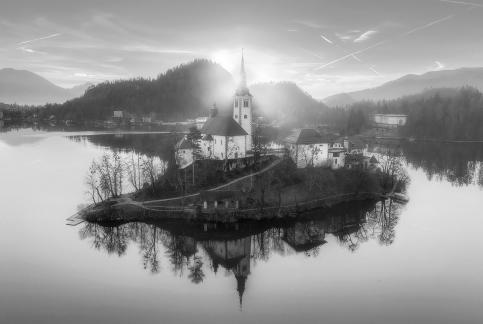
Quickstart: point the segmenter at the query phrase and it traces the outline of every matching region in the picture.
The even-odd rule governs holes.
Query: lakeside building
[[[201,152],[204,158],[221,160],[242,158],[246,157],[249,146],[249,142],[248,138],[250,135],[230,116],[219,116],[215,105],[210,111],[210,116],[201,130],[202,135],[201,146]]]
[[[376,127],[383,128],[395,128],[406,125],[407,119],[408,116],[403,114],[374,114],[373,117],[373,121]]]
[[[199,117],[195,119],[195,124],[197,129],[201,130],[208,119],[208,117]]]
[[[304,168],[310,166],[317,167],[330,165],[329,156],[329,142],[325,139],[314,129],[299,129],[293,130],[291,134],[285,139],[286,147],[290,156],[298,168]]]
[[[124,111],[120,110],[117,110],[113,111],[113,118],[116,119],[123,119],[124,117]]]

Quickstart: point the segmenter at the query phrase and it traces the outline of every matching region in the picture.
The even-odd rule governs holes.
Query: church
[[[202,135],[201,146],[202,155],[208,159],[216,159],[221,160],[243,158],[247,156],[252,148],[252,97],[247,86],[246,74],[244,64],[244,59],[242,53],[241,66],[241,80],[236,90],[233,101],[233,109],[232,116],[220,116],[215,105],[210,111],[210,116],[204,125],[201,130]]]

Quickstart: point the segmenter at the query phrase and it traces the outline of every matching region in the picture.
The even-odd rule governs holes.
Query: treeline
[[[469,87],[464,87],[460,89],[433,89],[418,95],[403,97],[397,100],[374,102],[361,102],[351,105],[345,115],[345,129],[347,133],[358,133],[372,126],[371,115],[375,113],[383,113],[406,114],[408,118],[406,126],[401,128],[401,135],[419,138],[455,140],[483,140],[483,94],[476,89]]]
[[[138,78],[134,79],[104,82],[88,89],[83,97],[78,98],[68,101],[63,104],[49,104],[38,109],[39,118],[47,118],[53,114],[58,120],[72,120],[76,121],[95,120],[104,120],[112,116],[113,110],[123,110],[132,114],[140,116],[154,113],[162,120],[168,121],[185,119],[207,114],[208,108],[215,102],[222,106],[227,104],[231,97],[232,93],[224,89],[233,89],[233,81],[231,75],[219,65],[207,60],[195,60],[194,62],[173,68],[153,79]]]

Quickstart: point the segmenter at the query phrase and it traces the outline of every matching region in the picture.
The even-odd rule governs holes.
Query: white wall
[[[247,136],[236,136],[232,137],[215,135],[213,137],[213,141],[210,142],[206,141],[202,141],[202,150],[205,157],[210,158],[218,159],[222,160],[226,158],[231,159],[238,158],[242,158],[246,156]],[[207,156],[209,152],[212,152],[211,156]],[[207,148],[211,146],[211,151]]]
[[[308,145],[302,144],[289,144],[288,148],[289,150],[289,154],[296,164],[298,168],[304,168],[310,165],[316,167],[325,166],[329,166],[330,164],[328,153],[329,145],[328,143],[319,143],[317,144],[312,144]]]
[[[407,120],[407,116],[401,115],[393,115],[378,114],[374,115],[374,121],[379,124],[382,124],[396,126],[402,126],[406,124]]]

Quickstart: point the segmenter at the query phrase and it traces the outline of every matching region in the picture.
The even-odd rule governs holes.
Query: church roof
[[[309,144],[328,143],[329,141],[330,140],[324,138],[314,129],[306,128],[308,129],[299,129],[292,131],[292,132],[285,140],[286,142],[294,144]]]
[[[207,120],[203,127],[201,131],[204,134],[210,135],[231,136],[243,136],[248,135],[246,131],[230,116],[216,116]]]

